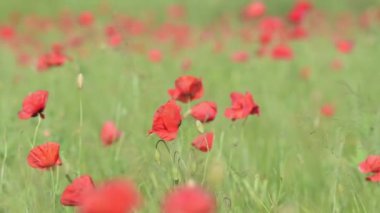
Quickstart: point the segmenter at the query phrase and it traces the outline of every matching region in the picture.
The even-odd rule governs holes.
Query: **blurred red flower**
[[[259,107],[253,99],[251,93],[247,92],[245,94],[236,92],[232,92],[230,96],[232,104],[232,106],[231,107],[226,109],[225,112],[225,116],[229,119],[233,120],[242,119],[247,117],[250,115],[259,115],[260,111]]]
[[[212,213],[216,212],[216,205],[214,197],[210,194],[197,186],[188,185],[184,186],[180,186],[175,188],[170,192],[166,196],[162,203],[162,212],[165,213]]]
[[[89,11],[85,11],[81,13],[78,19],[79,24],[82,26],[87,27],[85,26],[90,26],[94,23],[94,19],[93,14]]]
[[[242,63],[247,62],[249,58],[249,54],[247,52],[243,51],[239,51],[237,52],[236,52],[231,55],[231,59],[235,62]]]
[[[140,195],[135,186],[131,181],[121,180],[112,180],[105,183],[99,187],[91,193],[84,197],[82,204],[79,208],[79,213],[130,213],[135,211],[140,205],[142,201]]]
[[[107,26],[105,29],[105,33],[107,41],[107,44],[111,47],[116,47],[120,46],[123,42],[123,38],[121,34],[115,27],[111,26]]]
[[[73,182],[66,187],[61,196],[61,204],[67,206],[80,206],[85,198],[87,196],[95,190],[95,186],[91,177],[92,176],[84,175],[73,180]]]
[[[162,54],[160,50],[154,49],[152,51],[151,49],[148,53],[149,60],[152,62],[160,62],[162,59]]]
[[[28,119],[32,117],[40,116],[41,118],[45,118],[43,112],[45,108],[47,100],[48,100],[48,91],[43,90],[39,90],[30,94],[25,98],[23,102],[21,111],[17,114],[20,119]]]
[[[118,130],[115,124],[111,121],[108,121],[104,123],[102,128],[100,137],[104,145],[107,146],[111,145],[119,139],[122,133],[122,132]]]
[[[62,164],[59,154],[60,146],[60,144],[55,142],[47,142],[47,143],[34,147],[29,153],[27,160],[28,164],[33,168],[42,169],[48,169]]]
[[[183,76],[178,78],[177,78],[175,82],[175,88],[173,89],[169,89],[168,92],[172,99],[180,101],[184,103],[185,103],[201,98],[203,95],[203,88],[202,79],[191,76]]]
[[[380,172],[380,156],[378,155],[371,155],[367,157],[365,161],[361,162],[359,165],[359,170],[363,173],[376,173]]]
[[[251,20],[259,17],[264,15],[266,10],[266,8],[265,4],[259,1],[255,2],[252,2],[245,7],[242,12],[242,15],[245,20]]]
[[[192,146],[199,150],[203,152],[207,152],[211,150],[213,145],[214,135],[212,132],[208,132],[200,135],[192,142]]]
[[[320,111],[323,116],[330,117],[334,116],[335,112],[335,107],[331,104],[326,104],[322,106]]]
[[[374,174],[367,177],[366,180],[372,182],[380,182],[380,156],[376,155],[371,155],[367,157],[365,161],[361,162],[359,165],[359,170],[363,173],[374,173]]]
[[[335,44],[338,51],[345,54],[351,53],[354,46],[354,43],[352,41],[346,40],[337,40]]]
[[[9,26],[3,26],[1,27],[0,28],[0,40],[8,41],[12,40],[15,36],[16,33],[15,32],[14,28],[13,28]]]
[[[276,46],[272,49],[272,58],[274,59],[291,60],[293,57],[293,53],[292,48],[285,44],[280,44]]]
[[[308,35],[308,33],[305,28],[300,25],[295,26],[293,29],[292,28],[289,34],[289,37],[292,39],[302,39],[307,37]]]
[[[199,103],[198,104],[192,107],[190,112],[193,118],[200,121],[204,123],[213,121],[215,119],[217,112],[217,106],[215,102],[207,101]]]
[[[44,71],[50,68],[54,67],[58,67],[63,65],[68,59],[68,57],[64,54],[62,45],[57,44],[55,45],[53,45],[51,52],[45,54],[39,57],[38,61],[37,62],[37,70],[40,71]]]
[[[293,8],[288,15],[289,20],[293,23],[296,24],[303,22],[307,14],[312,8],[313,7],[311,3],[306,0],[301,0],[297,2],[296,2]]]
[[[175,139],[177,136],[178,130],[182,120],[181,114],[181,110],[180,106],[177,105],[174,100],[171,100],[166,103],[158,108],[154,115],[153,121],[152,128],[148,133],[150,134],[154,133],[159,136],[162,140],[166,141],[170,141]]]

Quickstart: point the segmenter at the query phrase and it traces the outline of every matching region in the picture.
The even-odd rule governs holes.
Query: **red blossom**
[[[176,79],[175,84],[175,88],[173,89],[169,89],[168,92],[171,97],[175,100],[181,101],[181,102],[185,103],[201,98],[203,95],[203,88],[202,79],[191,76],[183,76]]]
[[[214,137],[214,135],[212,132],[208,132],[200,135],[192,142],[192,146],[199,150],[203,152],[208,152],[212,149]]]
[[[249,59],[249,54],[247,52],[243,51],[238,51],[231,55],[231,59],[235,62],[242,63],[247,62]]]
[[[107,146],[111,145],[119,139],[122,133],[122,132],[119,131],[116,126],[112,121],[108,121],[104,123],[102,128],[100,137],[104,145]]]
[[[61,204],[65,206],[80,206],[85,198],[87,196],[90,194],[95,190],[95,186],[91,177],[92,176],[84,175],[73,180],[73,182],[66,187],[61,196]]]
[[[259,1],[255,2],[252,2],[243,9],[242,14],[242,15],[245,20],[249,20],[257,18],[264,15],[266,10],[266,8],[265,4]]]
[[[148,53],[149,60],[152,62],[160,62],[162,59],[163,58],[162,55],[161,51],[156,49],[152,49],[154,50],[150,50]]]
[[[326,117],[330,117],[334,116],[335,112],[335,107],[331,104],[326,104],[322,106],[320,111],[322,115]]]
[[[207,101],[203,102],[202,102],[192,107],[190,112],[192,117],[195,119],[200,121],[204,123],[213,121],[215,119],[217,112],[217,106],[215,102]]]
[[[174,100],[170,100],[165,104],[159,107],[155,113],[154,116],[153,120],[152,129],[147,133],[151,134],[153,133],[159,136],[162,140],[166,141],[170,141],[175,139],[177,136],[178,131],[182,120],[181,114],[181,110],[180,106],[177,105]]]
[[[131,181],[121,180],[112,180],[105,183],[99,187],[91,193],[84,197],[82,204],[79,207],[79,212],[82,213],[131,213],[135,211],[140,205],[142,200],[140,195],[135,186]]]
[[[232,104],[232,106],[231,107],[226,109],[225,112],[225,116],[229,119],[234,120],[247,118],[250,115],[259,115],[260,111],[259,107],[255,102],[252,97],[251,93],[247,92],[245,94],[236,92],[232,92],[230,96]]]
[[[60,144],[55,142],[47,142],[47,143],[34,147],[29,153],[27,160],[28,164],[33,168],[42,169],[42,170],[51,168],[62,164],[59,154],[60,146]]]
[[[48,99],[48,91],[43,90],[39,90],[30,94],[25,98],[23,102],[21,111],[19,111],[18,116],[21,119],[28,119],[32,117],[35,117],[39,115],[42,119],[43,118],[45,117],[43,113],[44,110]]]
[[[199,187],[190,185],[191,186],[185,185],[187,186],[180,186],[175,188],[170,192],[166,196],[162,204],[162,212],[165,213],[216,213],[216,205],[214,197],[210,194]]]
[[[93,15],[90,11],[86,11],[81,13],[78,19],[78,21],[80,25],[85,27],[90,26],[94,23],[94,19]]]
[[[273,59],[284,60],[289,60],[293,59],[293,52],[290,46],[289,46],[285,44],[279,44],[272,49],[272,53],[271,54]]]

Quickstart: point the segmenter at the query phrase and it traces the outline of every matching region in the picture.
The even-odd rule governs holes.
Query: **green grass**
[[[73,63],[44,73],[38,73],[31,69],[18,67],[7,49],[0,48],[0,120],[1,124],[0,145],[0,212],[73,212],[72,208],[62,207],[59,202],[60,194],[68,183],[65,174],[75,177],[81,174],[90,174],[97,183],[114,177],[123,176],[134,179],[144,197],[144,204],[140,212],[159,212],[161,198],[173,185],[174,176],[183,184],[191,178],[215,194],[220,212],[378,212],[378,198],[380,190],[377,184],[365,182],[365,176],[358,171],[357,166],[367,155],[379,153],[380,127],[380,112],[378,58],[380,51],[378,32],[355,34],[356,47],[352,54],[344,56],[337,54],[330,40],[314,38],[308,41],[294,44],[295,60],[288,62],[275,62],[270,59],[259,59],[254,57],[246,64],[230,63],[229,56],[232,51],[243,49],[253,52],[254,48],[231,40],[222,54],[213,54],[211,45],[205,45],[176,55],[164,50],[165,58],[162,63],[154,64],[147,61],[146,56],[101,48],[96,45],[86,47],[87,55],[75,58],[80,68]],[[180,164],[173,165],[165,148],[160,145],[160,164],[156,163],[155,136],[147,136],[156,108],[168,100],[167,89],[173,87],[175,79],[184,74],[180,69],[181,58],[192,58],[193,68],[189,74],[201,77],[205,88],[204,100],[217,101],[219,113],[216,120],[205,126],[207,131],[214,131],[216,137],[212,152],[205,154],[191,149],[191,142],[197,135],[195,123],[190,117],[184,120],[177,140],[168,144],[172,154],[177,151]],[[60,142],[63,165],[52,173],[31,169],[26,162],[37,120],[20,121],[17,117],[17,113],[26,94],[37,89],[47,89],[50,94],[45,117],[38,132],[37,145],[47,141]],[[259,117],[252,116],[246,121],[231,122],[223,116],[224,109],[230,105],[229,94],[233,91],[251,91],[263,112]],[[126,135],[117,143],[107,149],[102,146],[99,136],[102,122],[112,119]],[[80,135],[79,92],[76,86],[76,78],[79,72],[84,73],[83,104],[83,129]],[[320,117],[319,110],[325,102],[332,102],[338,111],[333,118]],[[329,68],[332,58],[341,58],[347,67],[336,73]],[[312,78],[307,82],[300,79],[298,71],[304,67],[311,67]],[[83,141],[81,156],[79,146],[80,136]],[[47,130],[52,134],[47,137],[42,134]],[[183,112],[189,107],[181,104]],[[179,170],[173,177],[173,168]]]

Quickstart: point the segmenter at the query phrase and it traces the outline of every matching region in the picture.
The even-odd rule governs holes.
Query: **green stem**
[[[41,124],[42,119],[39,115],[38,118],[38,122],[35,129],[33,138],[32,143],[32,147],[34,147],[36,142],[37,137],[39,128]]]
[[[55,199],[55,191],[56,193],[55,187],[56,189],[55,185],[54,172],[54,170],[52,169],[50,169],[51,183],[52,188],[52,192],[51,197],[52,195],[53,210],[52,212],[55,212],[55,206],[56,208]]]
[[[79,94],[79,141],[78,154],[79,152],[78,161],[78,168],[80,173],[81,164],[82,150],[82,144],[83,142],[82,137],[83,119],[83,105],[82,96],[82,92],[80,89]]]

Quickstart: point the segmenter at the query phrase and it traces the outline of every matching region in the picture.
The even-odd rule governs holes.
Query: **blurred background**
[[[238,11],[250,1],[246,0],[157,0],[142,1],[110,0],[88,0],[84,1],[72,0],[55,0],[57,1],[43,0],[28,1],[20,0],[2,1],[0,4],[0,20],[3,20],[13,15],[28,13],[28,14],[35,13],[41,15],[53,16],[65,10],[76,11],[91,10],[96,13],[115,12],[120,12],[127,13],[131,15],[146,15],[146,13],[151,13],[159,16],[163,14],[159,11],[164,11],[169,5],[176,4],[182,5],[187,9],[189,22],[196,23],[207,22],[218,16],[232,14]],[[350,11],[356,12],[379,6],[380,0],[310,0],[316,8],[323,8],[323,11],[332,13]],[[267,7],[268,14],[280,15],[286,13],[293,6],[294,0],[264,0]]]

